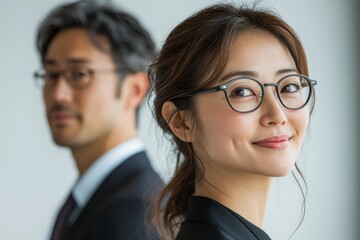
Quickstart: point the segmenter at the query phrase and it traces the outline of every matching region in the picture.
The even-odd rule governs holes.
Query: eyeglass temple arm
[[[197,94],[203,94],[216,92],[224,89],[221,88],[221,86],[218,86],[210,88],[207,89],[199,90],[185,96],[191,96]]]
[[[317,81],[315,80],[310,80],[310,82],[313,86],[317,85]]]
[[[218,87],[214,87],[207,89],[205,89],[197,91],[187,94],[177,97],[171,98],[170,100],[176,99],[179,98],[185,98],[190,97],[194,95],[200,94],[211,93],[216,92],[222,90],[224,90],[219,87],[221,86],[216,86]]]
[[[42,76],[44,75],[37,72],[34,72],[33,76],[36,78],[44,77]]]

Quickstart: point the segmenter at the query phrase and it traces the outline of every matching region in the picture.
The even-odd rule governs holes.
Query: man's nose
[[[51,86],[50,92],[52,96],[53,100],[54,100],[57,102],[67,102],[71,101],[73,94],[73,90],[71,86],[68,83],[63,74],[59,74],[58,78],[55,81],[53,86]]]

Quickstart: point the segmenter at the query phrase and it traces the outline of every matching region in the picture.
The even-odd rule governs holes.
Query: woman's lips
[[[279,136],[275,136],[264,139],[253,143],[254,144],[257,146],[265,148],[275,149],[278,150],[282,150],[288,147],[290,143],[290,137],[286,135],[283,135]]]

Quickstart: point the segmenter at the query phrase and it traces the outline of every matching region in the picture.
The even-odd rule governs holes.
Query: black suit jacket
[[[67,226],[64,232],[64,240],[112,240],[119,239],[123,240],[152,239],[160,239],[154,231],[153,227],[147,225],[145,220],[151,218],[151,213],[149,209],[156,194],[163,188],[164,184],[160,177],[152,168],[145,152],[141,152],[132,156],[117,167],[102,183],[92,196],[87,204],[80,213],[73,224]]]
[[[217,202],[211,199],[204,197],[191,197],[189,201],[189,210],[184,222],[182,222],[179,232],[175,240],[199,240],[203,239],[210,240],[271,240],[269,236],[259,228],[251,223],[236,213]]]

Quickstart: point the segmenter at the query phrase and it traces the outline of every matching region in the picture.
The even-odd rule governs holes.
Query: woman
[[[213,5],[190,17],[180,24],[170,33],[156,61],[150,66],[149,75],[153,82],[155,95],[154,104],[156,120],[162,129],[171,136],[178,157],[174,175],[160,197],[156,218],[162,222],[162,226],[169,231],[170,238],[182,239],[271,239],[261,228],[263,221],[272,178],[286,175],[295,167],[295,163],[301,148],[313,106],[315,81],[308,78],[308,71],[305,53],[300,41],[291,27],[273,13],[264,10],[230,5]]]

